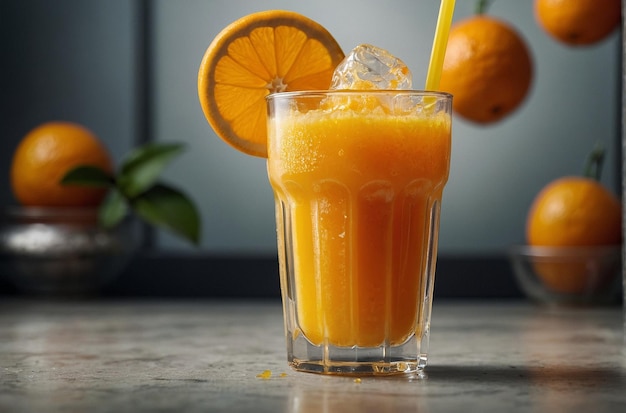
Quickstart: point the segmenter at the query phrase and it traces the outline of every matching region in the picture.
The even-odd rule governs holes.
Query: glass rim
[[[433,97],[441,99],[452,99],[453,95],[447,92],[415,89],[372,89],[330,89],[328,90],[306,90],[296,91],[276,92],[268,94],[265,98],[267,101],[271,100],[285,98],[322,96],[331,95],[389,95],[393,94],[398,95],[405,95],[416,96]]]

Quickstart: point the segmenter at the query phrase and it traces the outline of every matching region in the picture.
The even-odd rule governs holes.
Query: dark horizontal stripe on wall
[[[127,270],[105,291],[105,295],[122,296],[163,297],[187,297],[260,298],[279,297],[279,284],[277,259],[269,256],[224,256],[197,254],[148,253],[139,255],[132,261]]]
[[[277,258],[270,256],[218,256],[197,254],[187,255],[165,254],[161,253],[140,255],[131,263],[127,271],[103,292],[108,296],[160,297],[176,297],[263,298],[279,298],[279,279]],[[521,297],[521,293],[516,284],[508,261],[505,256],[444,256],[439,257],[435,287],[435,297],[466,298],[514,298]]]
[[[150,252],[138,253],[122,274],[102,290],[99,296],[111,298],[119,297],[156,298],[280,298],[279,278],[277,258],[272,256],[222,256],[216,255]],[[522,296],[516,284],[508,261],[505,256],[439,256],[435,285],[435,298],[517,298]],[[21,294],[5,280],[0,278],[0,295],[11,296]]]

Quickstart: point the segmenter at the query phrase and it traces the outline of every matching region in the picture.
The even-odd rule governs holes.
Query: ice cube
[[[336,68],[332,78],[331,89],[350,89],[354,90],[385,89],[412,89],[412,75],[406,64],[385,50],[381,48],[367,44],[363,44],[354,48]]]

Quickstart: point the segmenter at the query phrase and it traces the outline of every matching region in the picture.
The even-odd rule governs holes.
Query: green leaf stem
[[[479,15],[484,14],[486,14],[491,4],[494,0],[478,0],[476,4],[475,13]]]
[[[597,143],[589,155],[584,166],[583,175],[590,178],[600,181],[601,177],[602,171],[605,155],[605,150],[603,144]]]

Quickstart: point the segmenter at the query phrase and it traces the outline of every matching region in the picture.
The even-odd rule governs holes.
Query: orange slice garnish
[[[253,156],[267,157],[267,140],[266,123],[267,113],[265,97],[273,92],[324,89],[329,89],[334,68],[344,59],[344,54],[336,41],[326,29],[316,22],[295,12],[279,10],[271,10],[251,14],[233,22],[219,33],[206,50],[198,72],[198,90],[200,103],[207,120],[218,136],[238,150]]]

